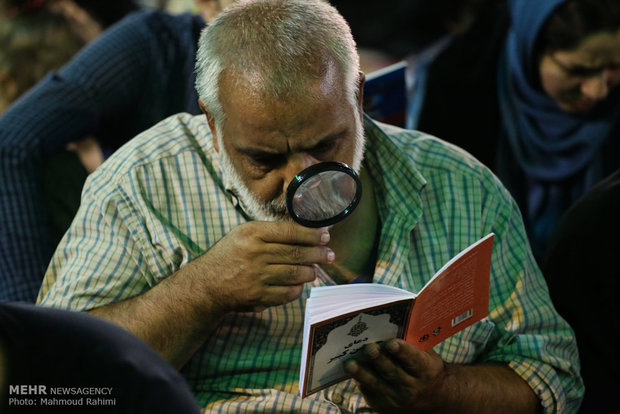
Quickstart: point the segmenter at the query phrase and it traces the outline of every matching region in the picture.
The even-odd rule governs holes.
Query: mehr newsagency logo
[[[54,406],[59,407],[63,406],[67,407],[74,406],[116,406],[116,400],[112,387],[60,387],[62,386],[49,387],[45,385],[9,385],[9,392],[8,405],[11,406],[50,407]]]

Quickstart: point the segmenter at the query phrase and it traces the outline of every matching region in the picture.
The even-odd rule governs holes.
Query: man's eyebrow
[[[280,156],[285,154],[278,151],[272,151],[268,149],[256,148],[251,147],[235,146],[235,150],[243,154],[253,158],[274,157]],[[346,134],[346,130],[338,131],[338,132],[327,135],[317,141],[310,147],[306,147],[299,149],[302,151],[311,151],[314,149],[338,139]]]
[[[310,147],[306,147],[302,149],[305,151],[311,151],[315,149],[325,145],[325,144],[329,144],[338,139],[346,135],[346,130],[342,130],[337,132],[329,134],[318,140]]]
[[[236,147],[235,149],[239,152],[252,158],[274,157],[282,155],[282,154],[276,151],[270,151],[262,149],[247,147]]]

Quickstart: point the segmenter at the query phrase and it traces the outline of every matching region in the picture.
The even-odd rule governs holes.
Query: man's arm
[[[529,385],[510,368],[502,364],[465,365],[447,364],[433,351],[424,352],[401,340],[395,339],[385,343],[383,348],[376,344],[369,344],[364,349],[364,355],[359,361],[350,360],[345,363],[345,368],[357,382],[360,389],[371,406],[383,413],[410,413],[414,412],[453,413],[537,413],[542,411],[539,400]]]
[[[268,307],[287,303],[301,296],[304,284],[315,279],[315,270],[311,264],[328,264],[334,261],[333,252],[324,245],[330,240],[328,230],[306,228],[291,222],[249,222],[235,228],[205,253],[143,294],[127,300],[93,309],[89,312],[121,325],[148,343],[175,366],[182,367],[202,344],[224,315],[234,311],[261,311]]]
[[[106,319],[123,327],[147,343],[174,366],[178,368],[183,366],[202,344],[209,333],[214,329],[222,314],[210,301],[208,295],[203,296],[200,306],[195,287],[197,273],[193,262],[164,280],[152,289],[139,296],[90,310],[90,314]]]

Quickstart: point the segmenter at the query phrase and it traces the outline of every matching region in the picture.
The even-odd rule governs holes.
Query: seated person
[[[3,46],[0,50],[0,114],[12,103],[50,72],[57,70],[66,63],[84,46],[93,40],[106,28],[137,7],[132,0],[115,0],[106,2],[104,7],[98,7],[94,0],[60,0],[38,1],[0,0],[0,42]],[[50,223],[52,228],[53,244],[57,244],[74,215],[79,203],[79,195],[86,175],[102,162],[103,156],[95,140],[90,137],[66,146],[79,155],[66,151],[52,157],[45,163],[42,178],[46,209],[50,214]],[[20,299],[8,295],[2,299]],[[7,295],[11,294],[12,289],[7,289]]]
[[[507,0],[494,0],[490,2],[483,2],[485,7],[477,9],[469,24],[457,33],[452,33],[447,42],[443,41],[436,55],[427,65],[420,68],[419,80],[409,92],[408,128],[417,129],[445,139],[468,151],[484,164],[493,169],[496,167],[497,145],[500,117],[497,93],[497,66],[505,41],[510,22]]]
[[[142,341],[115,325],[87,314],[39,307],[33,305],[2,302],[0,306],[0,408],[3,413],[98,412],[135,414],[140,413],[198,413],[199,409],[185,381],[179,373]],[[51,389],[56,387],[100,390],[99,394],[52,394]],[[45,392],[32,395],[17,394],[9,388],[25,386],[44,387]],[[11,397],[18,400],[33,399],[37,402],[36,408],[11,401]],[[41,398],[48,399],[49,403],[42,403]]]
[[[499,94],[503,128],[498,147],[498,174],[521,207],[534,251],[544,257],[546,243],[560,215],[593,185],[618,168],[620,160],[620,20],[620,2],[614,1],[573,0],[544,2],[527,0],[514,3],[512,11],[513,23],[507,39],[506,60],[500,63]]]
[[[496,172],[520,206],[532,248],[538,260],[543,260],[548,239],[560,215],[594,184],[617,169],[620,161],[620,88],[619,53],[620,2],[612,0],[519,0],[510,2],[508,11],[490,9],[485,20],[473,25],[469,34],[457,39],[437,57],[428,72],[425,98],[415,128],[438,136],[466,149]]]
[[[58,69],[86,44],[93,40],[106,28],[130,12],[136,10],[138,6],[131,0],[114,0],[105,2],[105,7],[101,7],[101,2],[97,0],[50,0],[46,1],[0,0],[0,42],[3,46],[0,50],[0,114],[15,100],[33,86],[46,74],[50,71]]]
[[[204,30],[199,43],[196,85],[204,115],[177,114],[150,128],[120,149],[87,179],[79,212],[53,258],[38,299],[42,305],[89,312],[119,324],[151,345],[183,372],[202,409],[224,412],[409,412],[419,410],[458,412],[575,412],[583,394],[576,343],[571,329],[552,307],[543,278],[529,250],[518,208],[493,174],[465,152],[438,139],[416,132],[376,123],[361,113],[364,76],[359,71],[359,59],[349,27],[336,10],[322,0],[260,0],[234,3]],[[298,392],[305,301],[312,287],[324,285],[325,276],[341,285],[360,277],[417,292],[446,261],[488,232],[495,232],[496,247],[492,263],[489,317],[456,334],[427,353],[397,339],[384,349],[370,343],[363,352],[371,359],[346,365],[353,378],[302,399]],[[356,211],[332,228],[308,228],[290,221],[283,193],[298,171],[324,160],[345,162],[358,172],[365,190]]]
[[[204,22],[201,17],[187,14],[173,15],[160,11],[136,12],[109,29],[75,56],[69,63],[57,72],[49,75],[0,115],[0,300],[34,302],[46,267],[57,243],[66,229],[60,224],[52,228],[43,189],[44,181],[66,189],[71,185],[79,191],[88,171],[62,178],[43,173],[49,160],[64,150],[68,143],[94,137],[100,142],[105,157],[134,135],[169,115],[182,111],[200,113],[193,84],[196,43]],[[64,197],[69,204],[65,222],[72,220],[79,200],[79,194],[73,204],[69,196]],[[69,158],[65,162],[79,165],[79,161]]]
[[[479,135],[492,131],[495,140],[498,124],[460,116],[463,105],[474,105],[479,112],[489,116],[497,111],[496,95],[497,89],[496,73],[497,57],[501,48],[508,24],[505,0],[386,0],[379,2],[372,0],[330,0],[348,22],[357,44],[362,67],[366,73],[400,61],[406,61],[405,93],[408,101],[403,109],[406,114],[389,121],[416,130],[419,123],[440,137],[447,137],[485,161],[481,152],[494,149],[481,140],[462,139],[469,129]],[[450,111],[449,123],[443,111]],[[446,109],[437,112],[437,107]]]
[[[615,394],[620,384],[620,366],[617,362],[617,344],[606,338],[606,332],[620,332],[620,309],[616,295],[620,288],[620,280],[618,269],[618,253],[620,249],[620,216],[620,170],[594,187],[564,214],[550,240],[544,271],[549,287],[551,298],[558,311],[571,325],[575,332],[581,360],[581,372],[586,389],[581,412],[586,413],[604,413],[617,404]]]

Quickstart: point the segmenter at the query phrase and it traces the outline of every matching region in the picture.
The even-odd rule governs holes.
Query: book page
[[[354,356],[368,343],[379,343],[388,339],[404,336],[405,330],[413,299],[400,300],[372,308],[365,309],[313,324],[310,328],[308,338],[311,348],[307,350],[308,356],[305,368],[302,364],[300,388],[303,397],[349,377],[343,368],[343,362]]]

